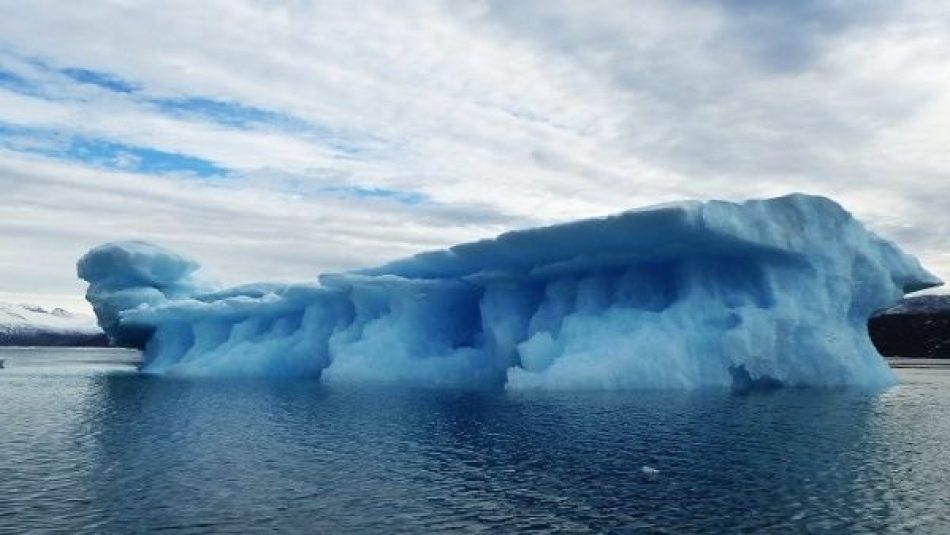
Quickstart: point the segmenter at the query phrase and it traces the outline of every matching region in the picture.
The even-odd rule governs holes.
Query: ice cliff
[[[87,295],[106,334],[118,345],[145,348],[144,372],[197,375],[318,376],[332,382],[369,381],[476,387],[601,389],[785,386],[887,385],[894,377],[868,339],[867,318],[899,301],[906,293],[941,284],[912,257],[872,233],[831,199],[799,195],[745,202],[686,202],[635,210],[608,217],[507,233],[494,238],[421,254],[364,270],[324,275],[312,283],[251,285],[228,289],[209,288],[196,277],[197,263],[162,248],[142,242],[115,242],[96,247],[78,261],[78,275],[90,284]]]

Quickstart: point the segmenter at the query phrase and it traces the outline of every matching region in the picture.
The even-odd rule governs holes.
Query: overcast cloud
[[[73,2],[0,0],[0,300],[78,307],[84,287],[74,277],[74,262],[86,249],[105,241],[130,238],[151,240],[196,257],[224,282],[297,280],[521,227],[599,215],[648,204],[686,198],[744,199],[801,191],[832,196],[885,237],[895,240],[945,280],[950,277],[950,4],[943,1],[567,1],[323,2],[289,1]]]

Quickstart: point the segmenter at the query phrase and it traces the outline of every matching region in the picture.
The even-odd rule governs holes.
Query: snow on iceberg
[[[315,283],[250,285],[216,291],[198,279],[196,262],[144,242],[115,242],[96,247],[78,261],[78,275],[90,284],[87,295],[104,330],[117,345],[145,348],[144,372],[197,375],[322,376],[325,381],[371,381],[480,387],[601,389],[786,386],[887,385],[895,379],[868,339],[867,319],[912,292],[942,283],[894,245],[872,234],[831,199],[798,194],[774,199],[743,202],[683,202],[631,211],[612,216],[502,234],[497,238],[454,246],[358,271],[322,275]]]

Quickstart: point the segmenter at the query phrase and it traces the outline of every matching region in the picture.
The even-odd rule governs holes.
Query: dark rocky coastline
[[[931,295],[908,298],[895,307],[873,317],[869,320],[869,334],[878,351],[886,357],[950,359],[950,295]]]
[[[0,346],[39,346],[62,347],[109,347],[109,341],[104,333],[71,333],[40,331],[28,331],[6,332],[0,331]]]
[[[880,353],[886,357],[925,358],[943,358],[950,359],[950,314],[887,314],[873,317],[869,323],[869,331],[872,341]]]

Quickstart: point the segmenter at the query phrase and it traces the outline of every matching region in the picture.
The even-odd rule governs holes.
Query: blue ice
[[[87,295],[104,330],[117,345],[144,348],[144,373],[208,376],[319,376],[326,382],[372,382],[519,389],[654,389],[712,387],[890,385],[895,377],[869,341],[866,324],[873,313],[893,305],[907,293],[942,284],[913,258],[869,231],[838,204],[826,198],[797,194],[778,198],[735,203],[721,201],[676,203],[625,212],[613,216],[513,232],[356,271],[321,275],[316,282],[294,284],[256,284],[227,289],[214,288],[197,276],[197,262],[145,242],[114,242],[95,247],[78,261],[78,275],[89,283]]]

